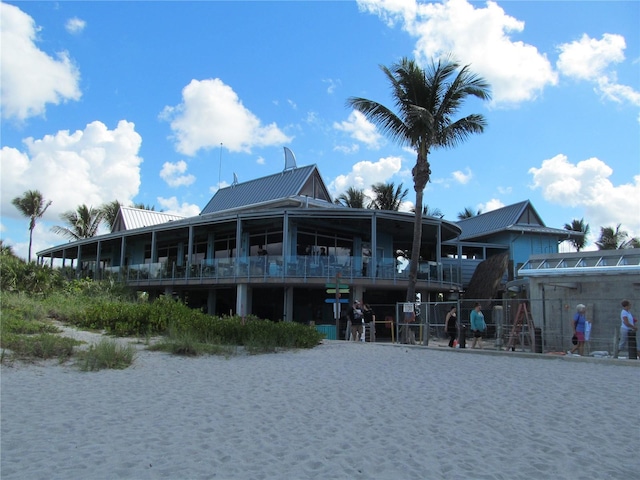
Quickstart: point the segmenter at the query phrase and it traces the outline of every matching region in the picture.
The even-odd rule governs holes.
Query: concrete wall
[[[614,333],[619,329],[620,324],[621,300],[628,299],[632,304],[632,314],[636,317],[640,317],[640,278],[636,275],[582,275],[557,277],[553,276],[538,277],[530,277],[529,293],[532,317],[543,320],[545,351],[566,351],[571,348],[572,318],[576,311],[576,305],[581,303],[587,305],[587,318],[593,324],[589,347],[590,351],[605,351],[613,352]],[[541,325],[538,320],[536,326]]]

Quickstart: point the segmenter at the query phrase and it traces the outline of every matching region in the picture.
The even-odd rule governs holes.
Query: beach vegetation
[[[96,344],[90,345],[88,349],[78,353],[78,359],[77,364],[82,371],[95,371],[103,369],[124,369],[130,366],[136,358],[136,348],[130,344],[123,345],[112,339],[105,339]]]
[[[152,300],[145,296],[136,296],[122,283],[111,280],[95,281],[88,279],[68,280],[61,269],[54,270],[6,255],[2,258],[0,304],[2,311],[0,346],[3,350],[0,359],[42,359],[57,358],[64,361],[77,354],[84,369],[120,368],[127,363],[131,353],[109,345],[93,346],[83,353],[73,349],[83,343],[60,335],[61,329],[56,325],[71,325],[82,329],[119,337],[143,337],[148,348],[183,355],[215,354],[228,356],[236,353],[239,347],[250,353],[263,353],[292,348],[311,348],[319,344],[324,334],[309,326],[293,322],[276,322],[252,316],[211,316],[167,295]]]
[[[0,324],[0,347],[3,351],[1,357],[3,364],[11,357],[22,360],[39,359],[45,360],[56,358],[63,362],[73,355],[73,347],[82,343],[73,339],[57,335],[60,331],[57,327],[46,320],[46,312],[42,305],[32,301],[27,295],[0,293],[0,308],[2,312],[2,320]]]
[[[183,309],[181,315],[177,315],[169,322],[167,331],[161,340],[149,348],[184,355],[218,354],[231,355],[236,352],[238,347],[243,347],[246,352],[254,354],[275,352],[282,349],[305,348],[312,348],[318,345],[324,335],[315,329],[303,324],[292,322],[275,322],[252,316],[230,316],[216,317],[205,314],[174,301],[178,305],[177,309]]]

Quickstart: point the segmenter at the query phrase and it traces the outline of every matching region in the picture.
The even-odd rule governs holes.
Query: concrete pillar
[[[214,315],[216,311],[217,295],[217,293],[215,289],[209,289],[208,293],[207,302],[207,311],[210,315]]]
[[[236,315],[243,317],[252,312],[251,297],[251,288],[249,288],[247,284],[238,284],[236,288]]]

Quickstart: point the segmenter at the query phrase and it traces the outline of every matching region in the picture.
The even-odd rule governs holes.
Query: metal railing
[[[242,258],[209,259],[188,265],[179,265],[175,262],[170,263],[162,262],[129,265],[125,267],[107,267],[100,270],[100,278],[116,276],[128,282],[149,282],[163,280],[246,279],[323,278],[327,280],[333,279],[338,275],[346,281],[358,278],[376,280],[404,281],[408,280],[408,269],[399,272],[395,260],[378,262],[377,264],[358,264],[355,257],[342,257],[338,259],[318,256],[276,256],[271,255]],[[429,283],[455,283],[459,275],[454,266],[445,266],[431,262],[421,262],[417,279]]]

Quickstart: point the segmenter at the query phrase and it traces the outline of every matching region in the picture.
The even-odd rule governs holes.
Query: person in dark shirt
[[[366,327],[369,331],[369,342],[375,342],[375,313],[368,303],[363,304],[363,312],[364,322]]]
[[[445,330],[449,338],[449,342],[448,346],[452,348],[454,347],[454,343],[456,339],[457,335],[457,306],[453,305],[447,314],[445,320]]]
[[[363,321],[363,316],[362,307],[359,300],[355,300],[352,306],[349,310],[347,314],[348,317],[351,322],[351,336],[350,340],[355,341],[359,341],[362,334]]]

